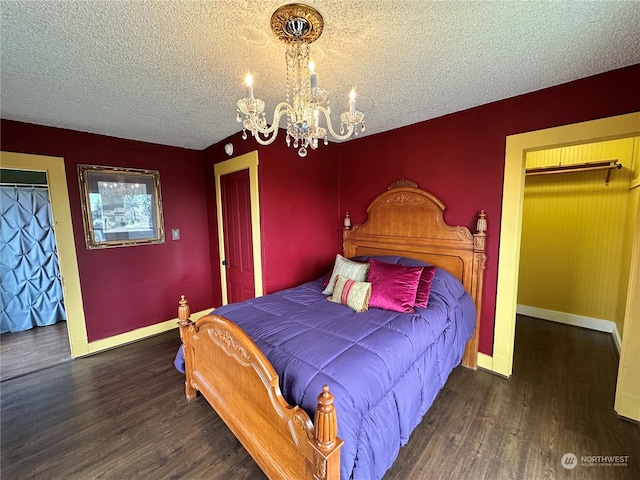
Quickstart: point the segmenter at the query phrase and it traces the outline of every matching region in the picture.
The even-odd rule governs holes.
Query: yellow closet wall
[[[562,312],[589,318],[616,322],[618,330],[622,334],[633,234],[638,211],[638,193],[632,194],[631,186],[638,181],[638,148],[640,140],[637,137],[526,153],[526,168],[604,160],[618,159],[623,166],[622,170],[611,170],[609,184],[605,183],[608,171],[577,172],[526,177],[524,199],[518,299],[518,304],[554,312]]]

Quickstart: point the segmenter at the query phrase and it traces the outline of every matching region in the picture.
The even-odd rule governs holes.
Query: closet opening
[[[0,347],[1,381],[6,380],[71,360],[71,353],[54,225],[46,173],[26,170],[0,169],[0,240],[2,281],[0,285],[2,300],[0,315],[1,337]]]

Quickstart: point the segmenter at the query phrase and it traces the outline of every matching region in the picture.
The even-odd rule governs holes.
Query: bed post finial
[[[487,224],[486,215],[484,209],[482,209],[478,217],[477,224],[477,232],[481,234],[486,234],[487,228]]]
[[[197,394],[196,388],[192,378],[193,353],[193,345],[189,345],[189,339],[193,332],[193,322],[189,319],[190,315],[190,311],[187,300],[184,295],[181,295],[178,308],[178,321],[180,337],[183,344],[182,346],[186,370],[185,379],[185,393],[188,400],[193,400]]]
[[[487,222],[486,215],[484,209],[482,209],[477,219],[476,229],[477,233],[473,234],[474,240],[474,252],[480,253],[484,253],[486,245],[485,244],[487,228]],[[483,267],[484,265],[484,259],[483,261]]]
[[[179,302],[178,315],[179,323],[187,323],[191,321],[189,319],[190,315],[190,311],[188,303],[184,295],[181,295],[181,298]]]
[[[311,467],[312,475],[308,475],[315,480],[340,479],[340,449],[343,443],[337,436],[337,418],[334,405],[334,396],[329,391],[329,387],[324,384],[322,393],[318,397],[318,403],[315,414],[314,429],[314,437],[311,443],[315,453]]]
[[[323,450],[329,450],[335,446],[337,435],[337,418],[334,405],[334,396],[329,391],[328,385],[324,385],[322,393],[318,397],[318,403],[315,414],[315,422],[314,420],[316,442],[319,448]]]

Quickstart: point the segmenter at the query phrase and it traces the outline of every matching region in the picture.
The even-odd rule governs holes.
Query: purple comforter
[[[326,383],[334,395],[338,421],[338,434],[345,443],[341,451],[341,479],[380,479],[393,463],[399,451],[432,403],[451,371],[461,360],[465,345],[472,333],[475,325],[474,302],[458,281],[446,271],[438,269],[432,284],[428,309],[417,308],[414,314],[400,313],[377,309],[356,313],[349,307],[327,301],[321,279],[272,294],[216,309],[215,313],[227,317],[241,327],[259,346],[280,376],[280,386],[285,399],[292,405],[300,405],[313,419],[318,395]],[[181,347],[176,360],[176,367],[184,371]]]

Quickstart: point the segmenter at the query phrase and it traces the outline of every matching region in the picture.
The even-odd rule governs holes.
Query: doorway
[[[0,344],[0,380],[3,381],[71,360],[58,258],[47,182],[46,173],[0,168],[2,242],[2,338]]]
[[[513,227],[501,229],[500,238],[493,350],[492,356],[479,354],[479,366],[504,376],[510,376],[512,372],[519,266],[520,245],[524,188],[524,162],[527,151],[542,150],[575,144],[582,144],[640,135],[640,112],[543,130],[514,135],[507,137],[506,145],[501,226],[509,225]],[[631,343],[633,335],[627,335],[626,331],[635,331],[639,328],[640,312],[636,312],[628,305],[635,299],[639,298],[640,276],[638,269],[632,268],[621,353],[620,370],[628,372],[627,379],[640,378],[640,366],[632,364],[630,355],[624,355],[628,345],[630,350],[637,349],[637,345]],[[637,384],[621,385],[619,380],[616,396],[626,395],[625,389],[637,390]],[[637,393],[631,392],[628,398],[637,399]],[[634,256],[640,242],[636,241],[634,245]],[[634,417],[616,409],[623,416]]]
[[[67,315],[67,327],[69,343],[72,357],[87,355],[89,351],[76,252],[74,239],[68,190],[65,168],[63,158],[37,155],[4,152],[0,152],[0,162],[4,168],[9,169],[44,172],[46,175],[55,227],[55,232],[64,301]]]
[[[263,296],[262,265],[259,189],[258,178],[258,155],[257,150],[214,165],[218,234],[220,262],[224,260],[226,256],[224,214],[222,204],[222,190],[221,177],[237,172],[248,171],[250,204],[251,242],[251,254],[253,258],[253,277],[254,297]],[[221,265],[221,277],[222,305],[229,304],[229,293],[227,287],[227,270]]]

